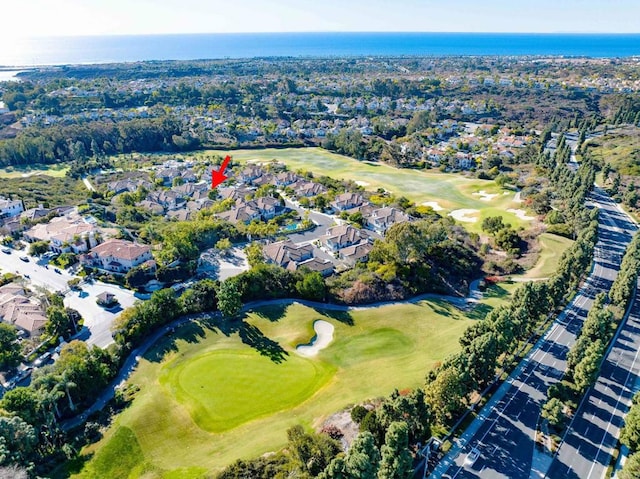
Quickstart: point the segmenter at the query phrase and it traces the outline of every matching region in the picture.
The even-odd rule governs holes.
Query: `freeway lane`
[[[633,302],[629,317],[616,340],[602,367],[600,376],[581,406],[547,475],[550,478],[600,478],[604,477],[623,424],[624,416],[629,409],[634,391],[634,384],[640,372],[640,363],[638,355],[640,348],[640,299]]]
[[[546,392],[549,386],[558,382],[566,370],[566,357],[597,293],[608,290],[617,273],[623,252],[630,239],[635,227],[606,195],[596,187],[591,197],[592,204],[600,209],[599,238],[595,249],[593,270],[577,296],[557,319],[544,337],[537,343],[518,369],[510,377],[504,394],[495,404],[489,403],[462,437],[458,446],[453,448],[430,477],[469,478],[513,478],[540,477],[545,473],[538,465],[533,463],[534,449],[534,436],[541,406],[546,399]],[[473,446],[479,448],[481,455],[473,465],[464,465],[464,459]]]
[[[590,390],[582,403],[546,476],[552,479],[559,478],[604,478],[624,422],[624,417],[630,407],[640,369],[640,297],[636,294],[627,319],[620,328],[606,357],[595,385]]]

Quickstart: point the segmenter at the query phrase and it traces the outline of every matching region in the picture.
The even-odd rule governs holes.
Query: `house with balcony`
[[[97,268],[112,273],[121,274],[125,274],[131,269],[144,263],[149,262],[150,266],[155,270],[155,263],[152,256],[150,246],[140,244],[125,240],[115,239],[111,239],[91,249],[89,253],[80,256],[80,261],[82,265],[92,268]]]
[[[369,215],[366,218],[366,227],[379,234],[384,234],[392,225],[412,220],[411,217],[397,208],[389,207],[383,207],[375,210]]]

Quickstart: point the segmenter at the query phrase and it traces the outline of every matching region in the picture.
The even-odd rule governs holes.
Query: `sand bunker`
[[[457,221],[473,223],[477,222],[477,218],[468,215],[479,213],[479,210],[473,209],[457,209],[448,214]]]
[[[515,214],[519,219],[527,221],[533,220],[536,218],[531,216],[526,215],[526,214],[525,210],[521,209],[507,209],[507,213],[508,212]]]
[[[490,201],[494,199],[496,197],[500,195],[498,194],[491,194],[487,193],[484,189],[479,191],[471,194],[482,197],[479,199],[482,201]]]
[[[296,346],[296,350],[300,355],[308,357],[314,356],[321,350],[327,347],[331,342],[333,338],[334,326],[329,322],[322,320],[316,320],[314,323],[314,328],[316,335],[309,344]]]
[[[422,205],[425,206],[431,207],[434,211],[442,211],[444,208],[440,206],[438,202],[436,201],[426,201],[428,202],[423,202]]]
[[[363,186],[364,187],[369,185],[369,183],[364,181],[363,181],[358,180],[354,182],[359,186]]]

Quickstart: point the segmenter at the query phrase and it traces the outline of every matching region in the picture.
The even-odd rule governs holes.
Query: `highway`
[[[588,392],[575,415],[562,444],[546,476],[551,479],[603,478],[611,461],[625,416],[630,407],[632,398],[637,389],[636,384],[640,371],[640,298],[637,294],[631,306],[629,316],[620,328],[606,357],[595,385]]]
[[[617,274],[622,256],[636,228],[608,197],[596,187],[590,198],[592,205],[600,209],[599,238],[595,249],[593,270],[579,292],[542,338],[536,343],[528,355],[496,394],[494,399],[485,406],[476,419],[436,468],[430,477],[437,478],[536,478],[543,477],[549,464],[534,454],[534,439],[541,408],[546,399],[546,393],[549,386],[559,382],[566,368],[566,357],[596,295],[600,292],[608,291]],[[480,457],[472,464],[465,464],[465,458],[473,447],[480,449]]]

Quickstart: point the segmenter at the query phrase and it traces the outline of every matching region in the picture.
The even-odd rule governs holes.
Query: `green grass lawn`
[[[248,315],[241,324],[191,324],[162,340],[147,353],[129,381],[141,388],[130,407],[118,416],[102,441],[83,452],[88,456],[94,454],[76,477],[145,478],[198,477],[206,471],[216,471],[239,458],[251,458],[285,446],[287,428],[300,423],[307,427],[318,426],[328,416],[353,403],[388,394],[395,388],[422,386],[427,371],[459,348],[457,340],[473,319],[444,301],[423,301],[417,304],[394,305],[345,313],[318,310],[298,305],[264,308]],[[301,358],[295,351],[295,346],[309,341],[313,335],[312,323],[320,318],[335,326],[334,341],[314,358]],[[507,299],[515,285],[503,284],[491,289],[480,308],[483,313]],[[118,460],[134,472],[127,475],[111,458],[115,453],[124,455]]]
[[[514,192],[502,189],[491,180],[482,180],[466,177],[461,174],[442,173],[437,170],[419,170],[395,168],[382,163],[363,162],[319,148],[290,148],[284,149],[238,150],[229,151],[209,150],[206,154],[232,155],[234,160],[266,162],[276,160],[288,165],[290,169],[311,171],[315,174],[329,176],[357,181],[367,189],[372,191],[382,187],[398,196],[405,196],[418,204],[435,201],[444,209],[444,214],[457,209],[473,209],[479,212],[473,216],[478,218],[476,223],[463,223],[468,230],[479,232],[482,219],[489,216],[501,215],[515,227],[525,226],[530,223],[519,219],[515,214],[505,211],[512,208],[517,209],[522,207],[513,201]],[[483,200],[476,193],[481,191],[498,195],[488,201]]]
[[[17,178],[26,177],[34,175],[46,175],[54,177],[64,177],[69,169],[69,167],[62,164],[46,165],[39,165],[22,166],[15,166],[0,169],[0,178]]]
[[[539,258],[535,266],[519,277],[526,279],[535,279],[548,278],[556,271],[559,259],[567,248],[569,248],[574,241],[557,235],[546,233],[542,233],[539,238],[541,245],[541,250]]]

